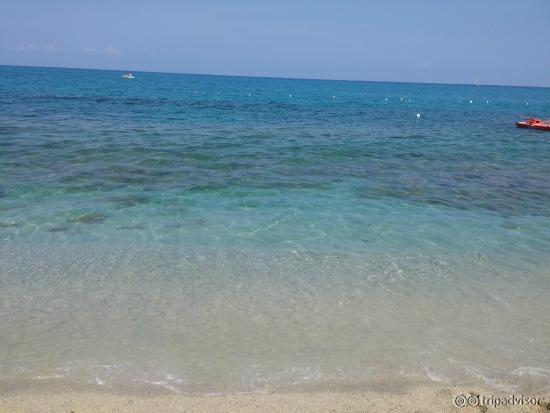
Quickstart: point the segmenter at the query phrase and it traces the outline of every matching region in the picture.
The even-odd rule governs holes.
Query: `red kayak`
[[[550,121],[544,121],[540,119],[534,118],[530,118],[525,121],[516,122],[516,126],[520,128],[525,128],[541,130],[550,131]]]

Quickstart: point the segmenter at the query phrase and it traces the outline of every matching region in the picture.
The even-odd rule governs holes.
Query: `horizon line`
[[[379,80],[349,79],[318,78],[275,76],[249,75],[221,74],[222,73],[199,73],[179,72],[165,71],[143,70],[112,69],[102,68],[77,67],[67,66],[52,66],[30,65],[4,64],[0,63],[0,67],[16,67],[35,68],[58,69],[88,70],[122,72],[144,73],[181,75],[202,76],[235,77],[267,79],[294,80],[328,81],[343,82],[384,83],[419,84],[449,86],[471,86],[511,87],[534,88],[541,88],[545,89],[550,88],[550,86],[516,85],[506,84],[493,84],[457,83],[435,82],[411,81]]]

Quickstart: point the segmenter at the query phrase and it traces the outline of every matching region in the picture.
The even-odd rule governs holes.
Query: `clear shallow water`
[[[515,129],[513,123],[522,113],[549,117],[550,89],[268,79],[141,73],[132,81],[124,81],[118,72],[59,69],[0,67],[0,375],[3,384],[48,378],[115,387],[148,386],[174,390],[243,391],[293,387],[363,385],[408,381],[481,382],[504,388],[550,385],[550,270],[550,134]]]

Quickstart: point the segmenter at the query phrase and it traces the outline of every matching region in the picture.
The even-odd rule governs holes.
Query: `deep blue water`
[[[154,320],[167,328],[152,331],[148,337],[161,337],[175,349],[154,366],[177,365],[177,374],[192,376],[191,383],[214,383],[222,375],[242,384],[252,365],[260,368],[263,382],[296,380],[295,375],[335,378],[334,370],[361,382],[371,367],[399,371],[398,353],[411,371],[464,377],[464,372],[502,377],[524,369],[542,368],[550,379],[544,312],[530,305],[550,291],[548,260],[550,253],[550,133],[516,129],[514,123],[522,114],[550,118],[550,88],[302,80],[150,73],[135,73],[135,80],[122,80],[122,72],[0,66],[0,239],[2,243],[5,328],[15,328],[14,342],[0,341],[0,351],[23,346],[31,363],[40,371],[63,364],[55,356],[42,366],[38,345],[60,349],[64,344],[52,338],[75,333],[76,321],[71,318],[52,331],[33,325],[39,313],[44,326],[60,314],[38,312],[38,306],[58,306],[57,311],[85,311],[74,304],[77,299],[91,306],[100,305],[83,287],[96,285],[113,300],[101,303],[104,320],[134,307],[133,317],[110,320],[124,336],[111,348],[123,347],[141,361],[150,354],[142,349],[132,353],[137,333],[129,327],[140,320]],[[236,315],[228,321],[236,337],[224,335],[227,354],[217,348],[193,357],[227,356],[226,370],[219,374],[203,364],[198,367],[181,355],[172,335],[174,326],[186,331],[194,323],[184,317],[167,320],[165,305],[180,316],[179,297],[169,295],[185,284],[175,276],[183,267],[195,277],[185,293],[190,300],[228,292],[206,311],[203,322],[222,335],[218,322],[231,307]],[[237,348],[247,347],[237,339],[246,329],[240,320],[258,319],[254,314],[266,311],[262,323],[284,336],[291,330],[287,306],[303,316],[304,337],[320,337],[340,328],[346,344],[314,350],[315,338],[305,348],[273,342],[273,356],[260,355],[232,358]],[[454,350],[435,344],[428,361],[415,354],[427,344],[413,341],[416,329],[446,301],[448,316],[434,321],[434,329],[455,321],[455,314],[464,314],[461,340],[452,335],[441,343],[453,343],[464,352],[462,375],[448,365]],[[109,352],[68,354],[51,350],[73,366],[118,359]],[[403,336],[413,339],[409,351],[395,349],[395,366],[384,364],[380,351],[389,349],[387,339]],[[410,319],[403,324],[389,315],[399,313],[392,294],[407,294]],[[467,354],[482,354],[481,348],[500,349],[509,356],[501,364],[485,359],[472,361]],[[489,336],[483,343],[469,336],[467,321],[476,319]],[[497,329],[508,323],[527,328],[526,319],[539,327],[502,337]],[[209,267],[177,259],[183,250],[195,257],[207,256],[216,263]],[[229,287],[241,285],[243,272],[259,295],[247,297]],[[344,358],[350,343],[366,346],[360,362]],[[250,337],[250,348],[260,348],[270,334],[260,328]],[[102,342],[101,322],[93,319],[98,333],[87,338],[91,348]],[[212,337],[199,329],[183,346],[206,341]],[[6,355],[3,374],[9,376],[21,366]],[[524,353],[525,335],[536,334],[529,352]],[[159,257],[147,248],[166,248],[174,253]],[[119,285],[114,280],[131,270],[134,277]],[[344,314],[331,313],[347,303],[357,305]],[[433,344],[446,334],[432,329]],[[90,274],[108,274],[109,281],[90,278]],[[39,287],[35,301],[26,301],[32,289]],[[111,266],[113,250],[124,250]],[[369,297],[380,306],[363,308]],[[149,255],[154,264],[136,264]],[[468,297],[471,307],[462,307],[461,297]],[[29,259],[40,247],[49,250]],[[122,297],[112,289],[127,287]],[[140,304],[150,300],[146,315]],[[490,285],[501,287],[499,291],[487,292]],[[139,291],[142,302],[132,301]],[[373,336],[372,323],[380,327]],[[96,255],[83,257],[88,249]]]

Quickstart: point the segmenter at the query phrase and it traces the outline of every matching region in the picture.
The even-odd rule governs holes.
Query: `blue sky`
[[[550,86],[550,0],[390,0],[336,1],[266,0],[201,1],[81,0],[2,0],[0,16],[0,64],[75,67],[260,76],[461,83],[472,83],[477,77],[481,83]]]

